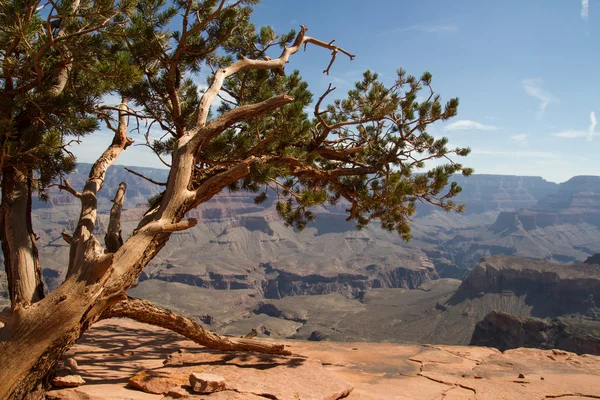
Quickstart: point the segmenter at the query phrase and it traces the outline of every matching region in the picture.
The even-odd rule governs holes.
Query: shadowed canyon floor
[[[284,342],[295,355],[291,357],[277,357],[246,354],[232,354],[209,351],[168,331],[124,320],[108,320],[97,324],[68,354],[77,360],[80,374],[88,383],[78,388],[52,391],[48,398],[59,399],[134,400],[175,398],[126,388],[130,378],[142,371],[155,379],[182,379],[192,372],[208,372],[224,376],[228,386],[236,389],[205,396],[187,397],[202,399],[335,399],[348,394],[349,400],[402,399],[580,399],[600,398],[600,357],[574,354],[556,350],[517,349],[504,352],[483,347],[378,344],[374,343],[344,343],[292,341]]]

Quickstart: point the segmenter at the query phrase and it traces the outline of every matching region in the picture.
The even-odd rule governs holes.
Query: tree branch
[[[284,94],[270,98],[259,103],[240,106],[229,111],[199,130],[190,141],[190,145],[196,154],[211,141],[215,137],[222,132],[235,124],[239,122],[258,117],[266,113],[277,109],[294,101],[293,97]]]
[[[71,235],[66,232],[62,232],[61,235],[64,241],[69,244],[72,244],[73,238]]]
[[[133,140],[127,137],[127,114],[128,110],[127,101],[124,97],[120,106],[119,117],[119,124],[114,136],[111,144],[96,161],[91,169],[83,191],[81,195],[81,201],[82,205],[78,224],[73,235],[73,241],[71,246],[67,276],[70,275],[74,267],[77,245],[80,240],[83,240],[82,233],[86,230],[91,234],[94,230],[95,224],[97,217],[97,194],[102,187],[107,169],[113,164],[123,150],[133,143]]]
[[[105,237],[105,243],[107,250],[111,253],[116,252],[123,244],[123,240],[121,232],[121,214],[124,196],[127,186],[124,182],[121,182],[113,200],[113,205],[111,208],[108,227]]]
[[[159,182],[148,177],[138,172],[132,170],[126,167],[123,168],[128,172],[141,178],[144,179],[149,182],[159,186],[165,186],[168,185],[164,182]]]
[[[338,51],[348,55],[352,61],[355,56],[339,47],[332,44],[333,42],[327,43],[304,35],[308,29],[304,26],[302,26],[292,46],[285,48],[279,58],[270,60],[254,60],[246,58],[242,54],[242,59],[230,66],[225,68],[221,68],[215,73],[213,81],[202,97],[194,118],[196,128],[199,129],[205,125],[211,105],[221,89],[226,78],[241,71],[248,69],[261,69],[273,70],[279,74],[283,75],[285,73],[284,68],[289,59],[289,57],[299,51],[303,44],[309,43],[332,50],[332,59],[328,67],[325,71],[328,73]]]
[[[74,189],[66,178],[62,179],[63,184],[55,184],[48,186],[51,187],[56,187],[61,191],[63,190],[67,192],[80,199],[82,198],[82,194]]]
[[[148,225],[147,228],[148,232],[153,233],[171,233],[186,230],[193,227],[197,225],[198,221],[194,217],[189,219],[174,223],[164,223],[159,220],[154,223]]]
[[[129,318],[139,322],[145,323],[164,328],[180,334],[202,346],[213,349],[225,351],[251,351],[260,353],[282,355],[291,355],[291,351],[285,350],[285,345],[261,343],[259,340],[241,339],[236,339],[220,336],[207,330],[192,320],[184,316],[156,306],[149,301],[131,298],[111,306],[102,313],[100,319],[117,318]]]
[[[195,197],[192,208],[210,199],[221,191],[226,186],[236,182],[250,173],[250,166],[258,160],[256,157],[252,156],[225,171],[217,174],[211,177],[201,184],[199,188],[196,190]]]

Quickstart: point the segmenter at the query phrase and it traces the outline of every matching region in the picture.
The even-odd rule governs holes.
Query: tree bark
[[[31,172],[24,173],[13,167],[5,167],[2,172],[2,196],[0,237],[3,251],[12,307],[22,303],[27,304],[34,303],[44,298],[44,292],[41,269],[38,257],[38,250],[36,244],[36,237],[33,231],[31,217],[32,189],[32,179]]]
[[[128,318],[140,322],[164,328],[180,334],[202,346],[217,350],[230,351],[247,351],[279,355],[292,355],[286,350],[284,345],[262,343],[256,340],[223,337],[207,330],[192,320],[184,316],[159,307],[146,300],[130,298],[113,305],[101,314],[100,319],[117,318]]]
[[[67,349],[76,341],[89,325],[90,304],[96,304],[102,292],[101,278],[98,283],[87,284],[90,279],[96,280],[96,277],[72,276],[57,289],[40,302],[24,307],[18,305],[13,311],[11,318],[0,332],[0,358],[2,362],[0,369],[0,399],[33,399],[32,395],[48,375]]]

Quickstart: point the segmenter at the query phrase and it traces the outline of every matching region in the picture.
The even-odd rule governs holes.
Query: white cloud
[[[539,78],[535,79],[526,79],[523,81],[524,89],[528,95],[540,100],[540,103],[537,115],[537,118],[541,118],[545,111],[548,105],[552,102],[559,102],[558,98],[547,91],[543,87],[543,80]]]
[[[520,135],[516,135],[510,136],[510,139],[515,142],[523,146],[527,146],[528,142],[527,141],[528,134],[518,134]]]
[[[459,120],[444,127],[444,131],[468,130],[477,130],[490,131],[497,130],[496,126],[489,125],[485,125],[481,123],[475,121],[469,120]]]
[[[582,0],[581,3],[581,17],[585,20],[587,21],[589,16],[589,0]]]
[[[595,112],[592,111],[590,114],[590,124],[588,130],[588,134],[587,138],[588,142],[593,140],[593,136],[595,136],[595,130],[597,123]]]
[[[595,129],[597,125],[597,119],[594,111],[590,112],[590,124],[587,131],[579,130],[566,130],[551,134],[555,137],[566,138],[581,138],[585,137],[588,141],[592,141],[594,136],[599,135],[595,133]]]
[[[566,131],[556,132],[558,133],[554,133],[551,135],[555,137],[568,138],[575,138],[584,137],[588,135],[588,133],[584,131],[570,130],[564,130]]]

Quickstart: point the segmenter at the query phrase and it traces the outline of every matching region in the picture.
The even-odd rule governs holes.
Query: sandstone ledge
[[[575,399],[600,398],[600,357],[586,355],[578,356],[572,353],[554,350],[518,349],[503,352],[483,347],[397,345],[380,343],[343,343],[286,341],[289,347],[305,365],[313,365],[341,382],[348,382],[354,389],[347,398],[351,400],[420,399],[531,399],[564,398]],[[212,362],[203,364],[213,367],[224,360],[227,368],[245,358],[255,363],[255,368],[268,378],[269,369],[265,365],[276,364],[278,360],[256,362],[256,356],[236,355],[204,351],[196,345],[171,332],[141,324],[122,320],[108,320],[100,323],[77,344],[68,355],[77,359],[81,375],[88,383],[76,389],[91,398],[110,400],[122,399],[139,400],[161,399],[162,395],[149,394],[125,388],[129,378],[142,370],[183,369],[198,368],[198,358],[212,358]],[[255,393],[248,393],[248,397],[231,392],[232,397],[224,397],[224,391],[217,398],[268,398]],[[216,394],[197,398],[217,399]],[[172,354],[167,366],[162,363]]]

